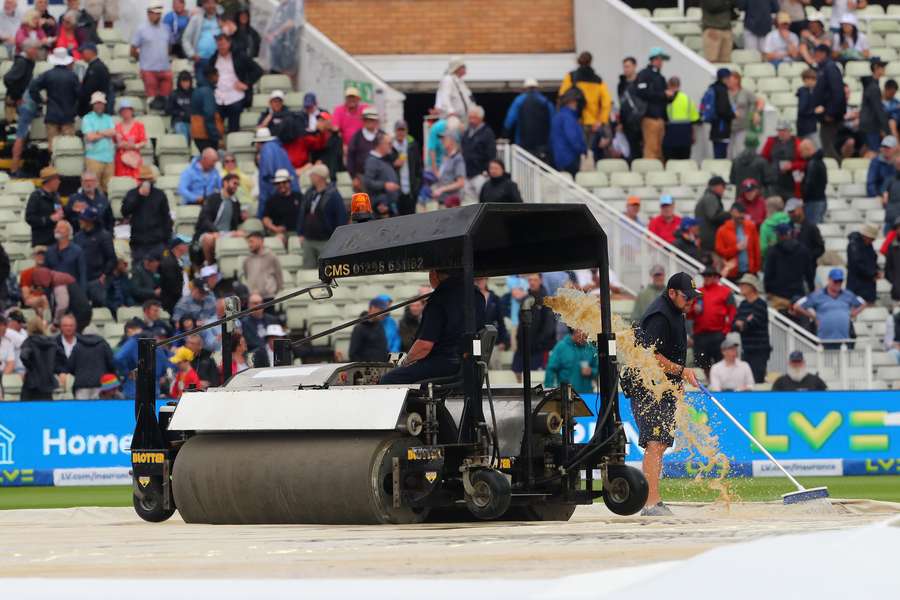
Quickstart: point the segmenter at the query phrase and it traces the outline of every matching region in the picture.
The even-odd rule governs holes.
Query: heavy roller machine
[[[318,262],[321,283],[272,301],[278,303],[303,293],[325,303],[344,278],[436,270],[452,271],[471,286],[475,277],[599,267],[602,332],[597,339],[599,355],[599,408],[595,433],[587,443],[574,443],[575,417],[592,415],[586,404],[567,384],[551,390],[532,384],[527,363],[522,387],[491,387],[486,370],[497,332],[490,326],[475,332],[475,305],[460,306],[466,327],[457,375],[410,385],[379,385],[379,378],[396,365],[389,363],[360,363],[292,365],[290,340],[277,340],[275,367],[245,370],[219,388],[185,393],[177,403],[163,403],[156,411],[154,369],[156,347],[173,342],[141,339],[132,455],[135,511],[147,521],[164,521],[177,510],[188,523],[241,524],[248,523],[399,524],[458,518],[545,520],[568,520],[577,504],[590,504],[600,496],[614,513],[635,514],[646,501],[647,485],[641,472],[625,465],[626,439],[618,412],[615,337],[611,329],[606,235],[585,205],[485,204],[341,226],[335,232]],[[529,305],[523,305],[524,346],[529,355]],[[223,326],[247,313],[230,310],[225,319],[204,327]],[[418,299],[410,299],[386,310],[398,309]],[[352,325],[379,312],[322,333]]]

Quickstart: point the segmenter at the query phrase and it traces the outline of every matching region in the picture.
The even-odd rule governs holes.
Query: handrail
[[[507,159],[511,176],[520,186],[523,198],[527,202],[543,202],[542,184],[549,183],[568,197],[552,199],[555,201],[577,201],[585,203],[602,219],[614,225],[606,228],[611,249],[610,258],[611,267],[631,268],[624,256],[622,265],[613,264],[619,256],[621,238],[628,236],[646,246],[640,256],[645,259],[648,252],[658,253],[662,261],[694,275],[704,267],[701,263],[672,246],[642,225],[636,223],[595,195],[516,145],[507,146],[499,144],[498,155]],[[826,351],[824,344],[832,344],[831,340],[822,340],[773,309],[768,308],[770,339],[773,349],[770,359],[773,371],[782,371],[787,362],[787,356],[791,351],[799,349],[811,354],[807,362],[817,367],[820,373],[833,373],[832,380],[838,380],[848,389],[850,378],[848,374],[851,360],[861,359],[866,373],[864,384],[872,385],[871,350],[863,339],[855,342],[861,347],[850,351],[844,344],[835,364],[835,351]],[[740,298],[739,287],[727,280],[722,282]],[[650,265],[640,271],[642,278]],[[620,278],[624,281],[625,275],[617,269]]]

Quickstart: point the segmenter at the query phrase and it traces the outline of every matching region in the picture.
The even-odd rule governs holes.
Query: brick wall
[[[482,53],[549,53],[570,52],[575,49],[572,0],[305,0],[306,19],[351,54],[459,54]]]

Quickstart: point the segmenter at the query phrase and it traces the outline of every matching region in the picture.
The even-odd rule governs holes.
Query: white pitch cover
[[[174,431],[264,431],[289,430],[391,430],[395,428],[408,392],[408,387],[358,386],[326,389],[255,391],[229,391],[225,389],[216,389],[205,392],[185,393],[180,400],[168,428]]]

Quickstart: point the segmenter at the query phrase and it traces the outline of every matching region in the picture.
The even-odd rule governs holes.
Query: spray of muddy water
[[[683,388],[670,382],[654,357],[653,349],[644,347],[636,341],[633,329],[617,316],[613,314],[613,330],[616,335],[617,359],[621,368],[630,368],[651,395],[654,402],[660,402],[664,394],[668,393],[676,397],[675,447],[689,452],[686,461],[695,474],[695,479],[703,482],[711,489],[717,492],[719,501],[727,505],[736,500],[725,479],[730,469],[730,461],[719,449],[718,436],[714,434],[704,414],[696,410],[690,398],[685,395]],[[555,296],[544,298],[544,304],[554,311],[567,326],[584,331],[594,341],[601,330],[601,322],[599,298],[571,288],[560,288]]]

